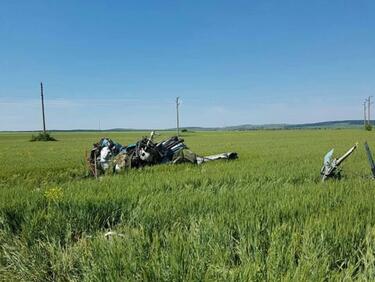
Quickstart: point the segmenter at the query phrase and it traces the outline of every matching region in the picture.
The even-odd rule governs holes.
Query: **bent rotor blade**
[[[357,147],[357,144],[354,145],[354,146],[350,148],[347,152],[336,161],[336,165],[338,166],[347,158],[352,154]]]
[[[217,160],[222,159],[232,160],[238,158],[238,156],[236,152],[229,152],[227,153],[222,153],[214,155],[207,156],[203,157],[203,161],[205,162]]]
[[[367,142],[364,143],[366,144],[364,144],[366,152],[370,166],[373,176],[374,179],[375,177],[375,164],[373,159],[372,154]]]

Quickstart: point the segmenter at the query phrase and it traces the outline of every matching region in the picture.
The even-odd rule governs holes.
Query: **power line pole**
[[[366,117],[367,119],[366,114],[366,110],[367,100],[366,98],[363,104],[364,108],[364,127],[366,127],[367,122]]]
[[[43,133],[46,134],[45,116],[44,101],[43,85],[42,81],[40,84],[41,88],[41,101],[42,109],[43,125]]]
[[[179,107],[180,103],[179,101],[179,97],[177,97],[176,100],[176,108],[177,120],[176,118],[177,125],[176,130],[177,128],[177,137],[179,137]]]
[[[371,117],[370,113],[371,103],[372,105],[371,101],[371,97],[373,96],[369,96],[367,100],[368,104],[368,112],[367,110],[368,118],[367,122],[371,127]]]

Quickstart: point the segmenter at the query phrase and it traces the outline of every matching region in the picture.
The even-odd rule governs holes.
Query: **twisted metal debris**
[[[151,132],[150,137],[145,137],[134,144],[124,146],[108,138],[103,138],[97,143],[93,147],[87,159],[88,166],[91,174],[96,177],[107,172],[115,173],[124,170],[134,168],[140,168],[146,166],[169,163],[174,164],[188,162],[198,165],[207,162],[222,159],[232,160],[238,157],[237,152],[229,152],[203,157],[199,156],[188,149],[184,142],[184,139],[174,136],[157,143],[154,139],[155,132]]]

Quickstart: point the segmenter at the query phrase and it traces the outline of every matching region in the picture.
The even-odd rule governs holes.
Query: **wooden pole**
[[[368,117],[367,121],[368,125],[371,125],[371,117],[370,113],[371,101],[371,97],[373,96],[369,96],[368,99],[368,112],[367,110]]]
[[[367,120],[366,113],[366,101],[368,100],[365,100],[364,104],[363,102],[364,110],[364,127],[366,128],[367,121],[366,118]]]
[[[180,105],[179,101],[179,97],[177,97],[176,100],[176,108],[177,120],[176,118],[177,128],[176,126],[177,130],[177,137],[179,137],[179,103]]]
[[[44,101],[43,87],[43,83],[42,82],[40,83],[41,89],[41,99],[42,109],[43,125],[43,133],[46,134],[45,116]]]

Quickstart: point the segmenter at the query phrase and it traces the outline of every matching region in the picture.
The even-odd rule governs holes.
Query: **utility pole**
[[[366,114],[366,110],[367,100],[366,98],[363,104],[364,108],[364,127],[366,128],[367,121],[366,118],[367,120]]]
[[[41,101],[42,109],[43,125],[43,133],[46,134],[45,116],[44,103],[43,85],[42,81],[40,84],[41,88]]]
[[[179,97],[177,97],[176,100],[176,108],[177,120],[176,118],[177,125],[176,130],[177,128],[177,137],[179,137],[179,107],[180,103],[179,101]]]
[[[367,110],[368,118],[367,122],[371,127],[371,117],[370,113],[371,103],[372,105],[371,101],[371,97],[373,96],[369,96],[367,100],[368,104],[368,112]]]

